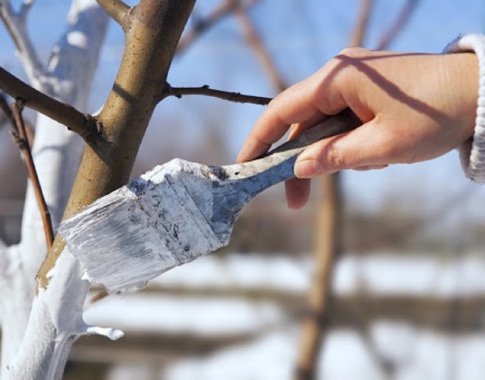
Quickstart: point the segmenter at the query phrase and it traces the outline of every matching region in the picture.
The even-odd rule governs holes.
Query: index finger
[[[333,59],[314,74],[302,81],[290,87],[275,98],[258,120],[247,138],[238,156],[239,163],[259,156],[268,150],[273,143],[282,137],[293,123],[302,123],[306,126],[321,119],[325,116],[335,114],[347,107],[344,97],[336,80],[337,76],[335,70],[342,64]]]
[[[258,156],[267,151],[271,145],[282,137],[293,123],[299,122],[313,118],[317,114],[322,114],[314,104],[314,84],[309,83],[309,78],[289,88],[273,99],[268,106],[267,110],[260,116],[246,140],[237,158],[239,162],[248,160]]]

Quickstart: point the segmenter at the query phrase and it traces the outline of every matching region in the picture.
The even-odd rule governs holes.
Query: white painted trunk
[[[61,379],[70,346],[80,334],[105,332],[89,328],[82,322],[82,311],[89,284],[82,277],[78,262],[65,250],[50,274],[50,282],[47,289],[34,297],[35,275],[46,252],[46,244],[37,204],[30,185],[27,194],[22,227],[22,240],[18,246],[0,250],[0,321],[2,325],[2,356],[0,378],[5,379]],[[31,78],[37,71],[28,66],[26,70],[34,84],[45,92],[72,104],[81,110],[85,108],[90,86],[96,67],[108,20],[107,16],[94,0],[74,0],[70,12],[65,33],[53,53],[45,74],[42,78]],[[51,212],[54,228],[59,224],[79,162],[82,149],[82,141],[64,127],[41,115],[37,120],[35,144],[33,148],[34,158],[46,200]],[[29,60],[24,58],[22,63],[29,65]]]

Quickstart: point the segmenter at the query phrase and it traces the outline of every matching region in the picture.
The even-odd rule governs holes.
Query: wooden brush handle
[[[305,147],[325,138],[348,132],[354,129],[362,124],[361,120],[348,108],[338,114],[327,119],[307,129],[295,138],[284,143],[265,154],[264,157],[271,156],[279,153],[288,152],[296,148],[300,148],[300,154],[304,149]]]
[[[259,174],[264,175],[266,181],[265,188],[280,182],[294,177],[293,170],[297,156],[309,145],[322,139],[351,131],[362,124],[360,120],[349,108],[307,129],[294,139],[287,142],[270,151],[261,158],[255,160],[240,164],[225,166],[224,169],[229,177],[228,180],[235,180],[245,178],[251,178]]]

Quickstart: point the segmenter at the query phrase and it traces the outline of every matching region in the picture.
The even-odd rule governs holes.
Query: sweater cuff
[[[485,36],[477,34],[466,34],[468,35],[458,37],[445,48],[445,52],[449,53],[458,52],[471,51],[475,53],[477,57],[479,65],[479,89],[474,133],[473,137],[468,140],[459,147],[461,164],[466,176],[476,182],[485,183]]]

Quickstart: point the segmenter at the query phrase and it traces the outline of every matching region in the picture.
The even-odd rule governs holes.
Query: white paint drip
[[[125,335],[123,331],[118,329],[112,328],[105,328],[97,326],[89,326],[86,330],[86,335],[101,335],[106,337],[113,341],[117,340],[121,338]]]

